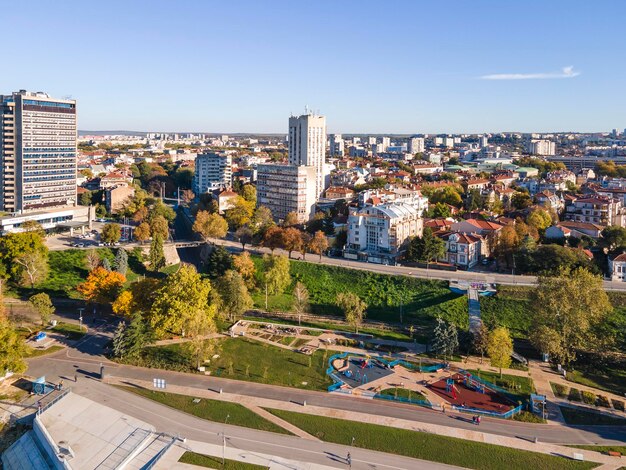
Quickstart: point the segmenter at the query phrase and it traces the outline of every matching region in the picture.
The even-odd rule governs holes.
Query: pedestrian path
[[[475,431],[461,428],[372,414],[310,405],[241,395],[228,393],[217,393],[192,387],[178,386],[169,383],[167,391],[185,395],[237,403],[246,406],[250,405],[261,408],[272,408],[301,413],[392,427],[452,437],[552,455],[558,455],[573,458],[575,453],[583,455],[585,460],[606,464],[615,464],[616,458],[593,451],[571,448],[553,444],[543,443],[530,437],[522,437],[516,438],[480,432],[478,426]],[[151,389],[153,384],[145,381],[124,379],[123,383],[115,378],[108,378],[106,383],[118,383],[124,385],[131,383],[144,388]],[[454,420],[458,419],[465,420],[469,418],[459,413],[450,413],[450,419]]]
[[[258,406],[249,403],[245,403],[244,406],[265,419],[290,432],[293,434],[305,439],[320,441],[317,438],[309,434],[301,429],[282,419],[276,416],[262,408]]]

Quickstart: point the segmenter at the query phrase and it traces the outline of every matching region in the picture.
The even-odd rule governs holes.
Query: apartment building
[[[262,164],[257,167],[257,205],[269,207],[276,222],[285,219],[288,213],[293,212],[297,214],[299,222],[303,223],[309,220],[312,216],[317,198],[315,180],[317,172],[317,168],[313,166],[305,166]]]
[[[291,116],[289,119],[289,133],[288,160],[290,165],[299,166],[315,167],[315,175],[312,181],[314,184],[316,198],[322,197],[326,184],[326,180],[329,173],[325,163],[326,133],[326,121],[324,116],[309,113],[301,116]]]
[[[390,203],[377,205],[366,205],[360,208],[350,207],[347,225],[348,229],[348,237],[344,257],[351,259],[355,259],[384,264],[395,264],[397,257],[403,253],[410,238],[416,236],[421,236],[423,231],[423,221],[417,208],[405,203]]]
[[[408,139],[407,149],[408,153],[413,154],[420,153],[424,152],[425,148],[425,139],[423,138],[416,137],[412,137]]]
[[[531,140],[528,146],[528,152],[534,155],[549,156],[554,156],[556,153],[556,145],[554,142],[547,140]]]
[[[47,93],[21,90],[10,95],[0,95],[0,210],[8,212],[40,211],[45,209],[77,204],[77,153],[76,100],[51,98]]]
[[[615,225],[624,227],[625,211],[621,200],[610,197],[596,195],[575,199],[568,199],[564,216],[565,220],[579,222],[590,223],[603,226],[610,226]]]
[[[209,192],[217,191],[226,189],[232,187],[232,156],[226,155],[210,152],[211,153],[198,154],[195,161],[195,170],[193,184],[194,193],[198,195]]]

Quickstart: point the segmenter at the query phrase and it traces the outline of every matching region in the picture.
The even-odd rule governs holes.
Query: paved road
[[[120,379],[129,378],[150,381],[154,378],[164,378],[168,383],[218,392],[220,388],[225,392],[289,402],[303,403],[306,399],[307,404],[323,407],[362,412],[447,426],[469,429],[474,429],[473,425],[460,420],[452,416],[415,406],[359,399],[320,392],[302,390],[220,378],[120,365],[105,360],[100,354],[101,348],[109,339],[108,334],[98,333],[88,337],[74,349],[67,349],[52,355],[30,360],[29,374],[33,376],[45,375],[50,381],[58,380],[57,377],[72,377],[77,369],[80,375],[94,375],[99,372],[99,366],[101,362],[105,364],[105,372]],[[481,423],[481,431],[493,434],[530,439],[537,437],[543,442],[565,444],[623,444],[626,440],[626,427],[612,426],[591,426],[569,427],[553,425],[541,425],[486,418]]]

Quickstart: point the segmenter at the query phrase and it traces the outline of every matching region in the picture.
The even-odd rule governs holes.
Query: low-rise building
[[[135,193],[134,187],[124,183],[112,187],[108,187],[105,192],[105,205],[108,213],[113,214],[117,214],[124,206],[125,201],[130,197],[132,197]]]
[[[219,194],[217,198],[218,202],[218,211],[221,215],[227,210],[233,208],[236,200],[239,195],[235,192],[231,190],[224,190]]]
[[[476,265],[480,260],[484,241],[483,237],[475,233],[447,232],[438,235],[445,243],[445,251],[444,255],[440,260],[454,265],[463,269],[469,269]]]
[[[353,190],[345,187],[337,186],[331,186],[326,190],[325,195],[327,199],[337,200],[342,199],[349,200],[353,198],[355,194]]]
[[[626,254],[623,253],[619,255],[612,259],[609,259],[609,277],[611,281],[615,281],[626,282]]]
[[[624,218],[625,212],[621,200],[609,197],[597,195],[588,196],[569,201],[565,211],[564,218],[570,221],[590,223],[599,225],[608,226],[616,225],[617,226],[624,227]]]

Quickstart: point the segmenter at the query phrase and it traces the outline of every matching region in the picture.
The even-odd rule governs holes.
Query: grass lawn
[[[59,345],[53,345],[46,349],[40,349],[30,348],[27,352],[26,358],[30,358],[39,357],[45,355],[51,354],[60,350],[64,349],[64,347]]]
[[[315,390],[324,390],[333,383],[326,375],[327,362],[324,358],[324,351],[317,351],[311,356],[307,356],[300,353],[244,338],[238,337],[217,340],[215,351],[220,357],[205,365],[212,375],[234,379]],[[183,348],[178,344],[146,348],[144,358],[134,363],[137,365],[185,371],[194,371],[191,367],[192,361]],[[327,357],[331,355],[329,350]]]
[[[86,333],[83,326],[82,330],[79,325],[62,322],[58,322],[56,326],[52,328],[52,331],[65,335],[67,339],[72,340],[77,340],[83,337]]]
[[[481,371],[475,370],[469,370],[467,371],[477,376],[509,391],[510,394],[517,396],[521,400],[527,399],[530,394],[534,392],[534,386],[531,378],[527,377],[505,374],[504,373],[500,379],[500,374],[496,372]]]
[[[406,398],[414,400],[421,400],[428,401],[426,397],[422,393],[404,388],[390,388],[381,391],[380,394],[385,395],[402,398]]]
[[[615,425],[622,426],[626,425],[626,418],[615,417],[611,415],[593,412],[578,408],[573,408],[561,406],[560,408],[566,423],[570,425]]]
[[[577,448],[587,450],[595,451],[604,453],[608,453],[609,451],[614,452],[618,452],[622,454],[622,455],[626,455],[626,446],[620,446],[616,445],[614,446],[608,445],[610,446],[600,445],[568,445],[567,447]]]
[[[179,462],[213,469],[236,470],[248,470],[265,469],[268,467],[249,463],[226,459],[223,466],[221,458],[187,451],[183,454],[179,460]]]
[[[505,326],[509,328],[513,337],[522,338],[526,338],[532,325],[532,310],[529,297],[531,292],[531,288],[498,285],[498,291],[496,295],[492,297],[480,296],[481,317],[486,325],[490,328],[497,326]]]
[[[358,447],[469,468],[485,470],[516,469],[527,470],[531,468],[535,470],[587,469],[594,468],[598,464],[590,462],[579,462],[559,457],[477,442],[383,426],[271,409],[272,413],[313,435],[325,441],[346,445],[350,445],[354,436],[354,445]]]
[[[265,419],[241,405],[234,403],[227,402],[202,398],[198,403],[193,403],[194,397],[165,392],[149,390],[140,388],[122,386],[121,389],[128,391],[206,420],[225,423],[227,415],[229,424],[278,433],[287,434],[292,434],[284,429]]]
[[[567,375],[567,380],[573,382],[613,393],[620,395],[626,394],[626,369],[621,364],[617,364],[613,367],[609,366],[603,366],[602,370],[590,367],[584,369],[574,370],[568,370]]]

